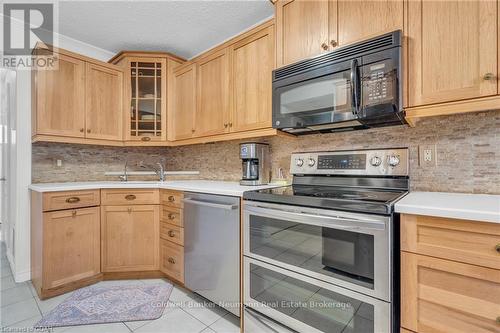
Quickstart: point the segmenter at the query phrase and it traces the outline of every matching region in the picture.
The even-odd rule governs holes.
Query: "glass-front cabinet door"
[[[143,59],[133,58],[129,60],[129,80],[130,92],[129,113],[127,117],[129,131],[128,136],[130,140],[153,141],[166,140],[166,60],[159,58]]]

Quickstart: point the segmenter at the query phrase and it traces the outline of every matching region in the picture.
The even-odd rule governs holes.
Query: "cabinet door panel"
[[[37,93],[36,102],[36,134],[54,135],[74,137],[84,137],[85,117],[85,62],[62,54],[58,54],[58,70],[38,70],[36,73],[36,89]]]
[[[408,34],[409,106],[414,106],[481,97],[496,94],[498,85],[497,72],[497,3],[493,1],[408,1]],[[490,80],[484,78],[489,72],[495,77]]]
[[[334,26],[337,24],[330,24],[329,19],[329,1],[291,0],[285,0],[276,2],[277,56],[277,66],[280,67],[328,51],[329,40],[329,26]],[[327,45],[326,51],[322,46],[323,43]]]
[[[217,52],[198,62],[197,75],[198,88],[197,103],[197,109],[195,115],[195,131],[194,136],[199,137],[213,135],[222,134],[228,131],[229,83],[229,76],[228,57],[227,50]]]
[[[122,71],[87,63],[86,86],[86,137],[95,139],[122,140],[123,108],[123,75]]]
[[[96,275],[100,273],[100,216],[98,207],[92,207],[73,210],[68,210],[43,213],[44,224],[43,233],[44,240],[43,259],[44,264],[43,275],[44,273],[42,289],[48,289],[53,288]]]
[[[338,44],[341,46],[357,41],[399,29],[403,30],[403,0],[389,0],[367,1],[338,0],[338,12],[337,16],[338,26]]]
[[[242,131],[262,128],[271,127],[272,113],[272,73],[274,61],[274,28],[271,26],[239,42],[232,46],[233,108],[231,131]]]
[[[159,206],[155,205],[138,205],[134,206],[101,206],[102,224],[102,266],[103,272],[138,271],[153,270],[157,270],[159,262]]]
[[[193,136],[194,126],[194,118],[196,110],[196,67],[194,63],[173,73],[172,86],[169,90],[171,93],[169,99],[170,106],[168,110],[168,121],[169,131],[168,129],[169,140],[178,140],[190,138]]]
[[[401,295],[402,299],[401,316],[401,326],[416,332],[478,332],[499,332],[497,318],[500,312],[500,270],[497,270],[471,265],[403,252],[402,251],[401,270]]]

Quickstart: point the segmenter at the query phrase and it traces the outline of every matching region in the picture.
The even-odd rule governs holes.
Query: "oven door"
[[[346,289],[250,258],[244,257],[244,305],[299,332],[323,332],[362,333],[390,332],[391,322],[391,308],[389,303],[354,292]]]
[[[391,218],[387,216],[370,215],[258,202],[244,201],[244,255],[276,265],[386,301],[391,301],[391,268],[392,260],[391,243]]]
[[[273,127],[278,129],[293,128],[302,128],[337,122],[357,121],[357,113],[360,97],[360,86],[358,65],[358,60],[355,59],[319,68],[274,81],[273,86]]]

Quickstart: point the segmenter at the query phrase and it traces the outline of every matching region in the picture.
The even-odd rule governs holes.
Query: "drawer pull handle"
[[[174,264],[176,263],[175,259],[171,257],[169,257],[168,260],[169,263]]]
[[[151,138],[149,137],[142,137],[141,140],[143,141],[147,141],[145,142],[150,141],[151,141]]]
[[[170,220],[174,220],[175,218],[175,214],[171,213],[170,214],[169,212],[168,217]]]
[[[495,250],[499,253],[500,253],[500,243],[495,246]]]
[[[127,195],[125,197],[126,200],[135,200],[136,198],[136,196],[131,194]]]
[[[78,197],[69,197],[71,198],[67,198],[65,201],[68,203],[76,203],[80,201],[80,198]]]
[[[173,230],[169,230],[168,232],[168,236],[171,237],[175,237],[175,232]]]
[[[169,196],[168,197],[168,201],[170,202],[174,202],[175,201],[175,197],[171,195]]]

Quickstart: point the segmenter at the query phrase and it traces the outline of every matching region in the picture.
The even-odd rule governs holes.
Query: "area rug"
[[[129,321],[134,321],[151,320],[159,318],[162,314],[172,290],[173,286],[167,282],[162,284],[146,285],[116,286],[91,286],[76,291],[66,300],[44,316],[34,327],[39,328],[80,325],[94,324]]]

